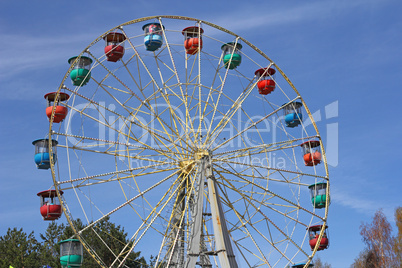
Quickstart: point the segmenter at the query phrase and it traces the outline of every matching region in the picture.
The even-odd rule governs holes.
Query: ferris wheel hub
[[[179,164],[180,172],[179,174],[182,176],[188,176],[194,170],[194,166],[196,162],[200,160],[206,156],[210,156],[211,155],[209,151],[204,149],[197,149],[195,153],[194,154],[193,158],[190,157],[190,158],[183,160],[179,161],[178,166]]]
[[[194,161],[192,160],[184,160],[179,162],[180,171],[180,175],[183,176],[188,176],[188,174],[190,174],[193,169],[194,165]]]
[[[198,149],[195,153],[195,160],[197,160],[197,161],[201,159],[205,156],[209,156],[210,154],[211,153],[207,150],[203,149]]]

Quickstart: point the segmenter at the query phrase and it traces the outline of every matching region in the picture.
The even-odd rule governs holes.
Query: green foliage
[[[155,267],[155,266],[157,262],[157,257],[152,255],[150,257],[148,266],[143,266],[146,267]],[[167,267],[167,263],[165,262],[158,262],[157,267],[160,268],[165,268]]]
[[[57,243],[61,240],[61,237],[65,228],[64,224],[58,225],[54,222],[51,222],[48,226],[47,230],[46,230],[45,234],[40,234],[40,238],[44,241],[42,243],[41,254],[43,261],[43,265],[48,265],[52,267],[58,267],[60,262],[59,261],[59,255],[60,247]]]
[[[15,228],[11,229],[9,228],[5,236],[0,237],[0,250],[1,254],[0,263],[0,267],[9,267],[9,265],[16,267],[37,267],[41,266],[40,259],[39,260],[41,246],[35,238],[32,231],[28,236],[21,227],[20,231]]]
[[[45,233],[39,235],[42,241],[40,243],[35,239],[33,231],[28,235],[21,230],[13,229],[9,228],[6,235],[0,237],[0,250],[1,254],[0,263],[0,267],[9,267],[10,264],[14,267],[41,267],[48,264],[52,267],[60,267],[60,260],[59,262],[60,248],[57,242],[74,237],[74,232],[72,228],[63,224],[58,225],[56,222],[51,222],[48,227]],[[130,252],[132,244],[128,242],[127,234],[122,227],[109,221],[109,218],[105,218],[90,228],[83,232],[81,238],[91,246],[92,255],[96,255],[104,265],[111,266],[116,256],[123,252],[122,257],[118,259],[122,261],[123,257],[129,253],[125,262],[125,267],[136,268],[142,268],[149,267],[144,258],[140,256],[140,252]],[[84,250],[84,259],[82,267],[99,267],[98,263]],[[85,226],[80,219],[72,221],[74,226],[81,231]],[[120,265],[115,263],[112,267]]]
[[[126,256],[131,248],[132,244],[130,243],[124,230],[120,225],[116,226],[114,223],[110,222],[108,217],[107,217],[82,233],[82,239],[87,242],[87,244],[92,246],[91,251],[93,255],[99,256],[100,262],[108,267],[112,265],[117,267],[120,262],[112,263],[118,255]],[[144,258],[140,256],[140,252],[130,252],[124,264],[128,267],[137,268],[148,267]],[[84,253],[84,260],[83,267],[96,267],[100,265],[91,257]],[[85,227],[80,220],[74,221],[74,226],[81,230]],[[66,229],[66,233],[70,234],[72,231],[70,227]],[[123,261],[123,256],[119,260]]]

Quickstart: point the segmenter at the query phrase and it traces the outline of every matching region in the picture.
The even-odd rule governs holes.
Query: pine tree
[[[58,242],[71,238],[75,238],[75,234],[70,226],[66,226],[63,224],[58,225],[56,222],[51,222],[48,226],[45,233],[39,235],[42,241],[38,243],[32,231],[28,236],[22,229],[18,230],[9,228],[6,235],[0,237],[0,267],[9,267],[10,265],[14,267],[40,267],[47,265],[54,267],[60,267],[60,246]],[[122,227],[109,221],[109,218],[105,218],[90,228],[82,234],[82,239],[88,243],[97,256],[109,267],[117,256],[123,251],[126,257],[132,244],[130,244],[126,233]],[[144,258],[140,256],[140,252],[130,252],[125,263],[125,267],[136,268],[144,268],[148,266]],[[99,267],[98,263],[84,250],[84,259],[82,267]],[[73,221],[73,225],[79,230],[82,230],[86,225],[79,219]],[[128,242],[128,248],[124,248]],[[119,263],[113,266],[117,267]]]
[[[59,225],[55,222],[50,222],[45,234],[40,234],[40,238],[44,241],[41,244],[41,257],[43,265],[48,265],[52,267],[59,267],[59,255],[60,247],[58,244],[65,228],[64,224]]]
[[[97,223],[82,233],[82,239],[91,247],[90,249],[94,255],[98,256],[102,263],[107,266],[111,266],[116,257],[123,251],[126,255],[132,244],[129,243],[128,247],[124,249],[125,245],[129,242],[127,234],[122,227],[111,222],[108,216],[106,218]],[[140,252],[130,252],[125,262],[125,267],[136,268],[148,267],[144,258],[140,256]],[[84,256],[83,267],[99,267],[99,265],[84,249]],[[71,238],[75,238],[75,234],[70,226],[66,226],[58,240],[59,241]],[[84,229],[86,225],[79,219],[73,221],[73,225],[79,230]],[[118,266],[119,262],[116,262],[114,266]],[[118,258],[121,260],[124,258]]]
[[[43,266],[39,258],[40,254],[39,252],[40,248],[40,244],[38,242],[35,238],[32,231],[28,236],[21,227],[20,231],[15,228],[9,228],[5,236],[0,237],[0,252],[2,252],[0,260],[0,267],[9,267],[10,264],[14,267],[38,267]]]

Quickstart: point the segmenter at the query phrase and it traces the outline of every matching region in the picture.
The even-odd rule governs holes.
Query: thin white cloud
[[[394,207],[390,207],[391,202],[384,203],[378,202],[378,198],[368,199],[364,197],[357,192],[352,194],[347,192],[343,188],[340,192],[338,189],[332,190],[331,188],[331,202],[335,202],[350,209],[356,210],[356,212],[364,214],[372,217],[377,210],[382,209],[387,218],[389,222],[394,222]],[[364,192],[360,188],[359,193],[360,191]]]
[[[0,34],[0,40],[22,40],[19,42],[15,42],[8,46],[3,47],[0,51],[0,57],[1,61],[0,68],[0,80],[6,80],[20,74],[20,73],[28,70],[37,69],[44,67],[51,68],[55,65],[62,64],[66,64],[67,59],[65,58],[84,49],[78,47],[89,38],[85,34],[81,34],[74,36],[23,36],[8,34]]]
[[[69,57],[81,52],[94,38],[93,34],[88,35],[88,31],[100,34],[109,29],[100,23],[96,28],[101,28],[97,33],[95,27],[89,30],[86,28],[79,29],[74,33],[56,32],[51,35],[22,35],[7,33],[0,33],[1,40],[18,40],[10,45],[3,47],[0,51],[0,80],[2,80],[4,86],[17,85],[21,84],[19,76],[32,71],[38,72],[41,68],[46,69],[53,69],[57,66],[67,66],[66,61]],[[336,16],[344,12],[360,7],[369,8],[377,4],[383,4],[390,1],[371,0],[367,1],[360,0],[350,1],[345,0],[334,2],[326,1],[324,2],[318,1],[306,4],[296,5],[290,9],[288,5],[274,9],[270,9],[270,4],[264,3],[259,5],[244,3],[237,7],[234,12],[208,18],[209,14],[205,16],[205,19],[213,23],[224,27],[236,33],[244,35],[244,32],[253,29],[258,29],[268,33],[270,29],[282,25],[291,25],[303,23],[303,21],[318,20]],[[38,87],[37,82],[33,82],[32,88]],[[256,8],[264,12],[256,14]],[[201,13],[199,19],[204,19]],[[19,90],[24,90],[23,85],[19,85],[22,86]],[[94,19],[94,23],[99,19]],[[25,91],[30,91],[26,87]],[[3,95],[4,98],[8,97]]]
[[[247,5],[237,9],[237,13],[229,12],[224,14],[218,18],[214,17],[214,23],[224,27],[236,33],[247,30],[256,29],[265,33],[269,33],[270,29],[282,25],[289,25],[306,21],[327,19],[327,18],[340,16],[344,12],[358,8],[372,8],[373,6],[387,3],[389,1],[369,0],[356,0],[352,1],[346,0],[341,1],[330,1],[302,2],[305,4],[297,5],[289,9],[289,5],[285,5],[281,8],[271,9],[271,5],[267,2],[262,4],[251,4],[247,1]],[[257,8],[260,12],[255,12]]]

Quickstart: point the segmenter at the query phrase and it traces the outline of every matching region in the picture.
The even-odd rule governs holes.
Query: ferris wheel
[[[65,214],[78,239],[90,255],[103,267],[124,267],[131,251],[156,256],[154,267],[308,267],[316,251],[328,248],[327,221],[329,201],[329,179],[325,154],[319,133],[312,116],[300,94],[280,68],[264,53],[242,37],[214,24],[188,17],[172,16],[153,16],[134,20],[120,25],[99,36],[78,55],[68,60],[70,66],[57,92],[50,94],[48,113],[50,119],[49,140],[35,141],[39,145],[51,141],[46,163],[50,165],[54,186]],[[82,238],[85,233],[97,233],[95,225],[107,217],[112,221],[124,227],[129,239],[118,253],[104,241],[106,248],[113,252],[114,260],[104,260],[96,253],[96,246]],[[84,222],[86,227],[74,226],[73,220],[79,218]],[[40,148],[37,163],[42,166]],[[45,193],[43,197],[56,195]]]

